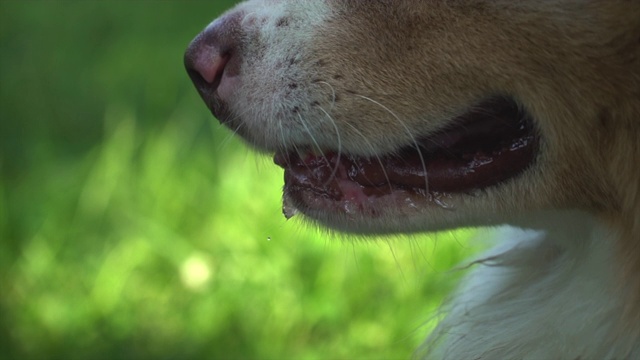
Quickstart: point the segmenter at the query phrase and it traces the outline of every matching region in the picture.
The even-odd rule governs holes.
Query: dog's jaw
[[[201,86],[201,94],[213,111],[224,123],[258,149],[269,152],[304,151],[311,148],[315,153],[334,152],[377,159],[414,145],[419,137],[428,137],[451,125],[453,120],[486,99],[496,95],[519,96],[508,83],[501,83],[506,75],[492,75],[497,68],[482,68],[476,62],[484,56],[483,45],[469,38],[474,48],[462,50],[455,39],[442,39],[442,31],[448,27],[460,32],[470,24],[480,23],[473,17],[457,18],[455,23],[448,19],[459,16],[456,9],[435,5],[427,12],[382,3],[362,11],[360,2],[339,2],[249,1],[240,5],[211,24],[194,43],[186,57],[192,73],[197,72],[202,51],[193,50],[208,46],[207,41],[223,43],[214,55],[226,62],[214,76],[207,69],[199,71],[214,84],[213,91]],[[400,190],[389,195],[366,198],[359,196],[360,201],[334,201],[313,191],[285,191],[286,200],[308,217],[328,226],[344,231],[363,233],[411,232],[483,224],[507,223],[513,213],[537,209],[551,200],[540,196],[539,188],[551,189],[555,173],[540,173],[537,166],[530,166],[522,173],[495,186],[480,186],[457,192],[429,191],[429,184],[425,183],[423,194]],[[389,10],[395,11],[382,38],[371,37],[368,29],[374,24],[367,17],[386,17]],[[452,61],[441,61],[435,47],[443,47]],[[493,32],[492,26],[478,27],[479,32]],[[400,40],[407,36],[415,38],[409,45]],[[543,153],[537,161],[548,161]],[[407,28],[406,23],[412,21],[414,28]],[[450,78],[452,73],[460,73],[459,77]]]
[[[371,199],[352,183],[337,184],[343,193],[351,193],[356,201],[333,201],[323,195],[329,191],[285,190],[285,215],[290,216],[298,211],[324,225],[344,231],[366,234],[435,230],[466,226],[508,224],[545,230],[551,235],[540,242],[542,249],[563,248],[562,264],[553,259],[542,264],[560,272],[547,277],[536,268],[538,279],[528,278],[527,264],[536,262],[539,252],[527,250],[518,255],[520,272],[510,279],[516,289],[511,316],[491,325],[490,329],[516,329],[504,343],[499,334],[489,339],[481,316],[471,320],[469,334],[479,340],[466,342],[464,357],[480,359],[495,353],[521,359],[532,355],[524,349],[540,346],[540,352],[555,358],[625,358],[640,352],[640,279],[640,221],[640,141],[640,4],[627,1],[478,1],[430,2],[415,0],[379,1],[348,0],[342,1],[253,0],[244,2],[213,23],[194,41],[186,55],[187,68],[214,115],[253,146],[269,153],[312,153],[312,159],[339,152],[350,157],[382,158],[444,129],[471,107],[495,96],[507,96],[528,111],[540,136],[535,159],[530,165],[502,182],[464,192],[395,191]],[[555,305],[581,307],[598,313],[606,328],[589,327],[570,333],[581,322],[567,323],[552,349],[528,338],[527,329],[540,332],[543,327],[523,327],[509,323],[521,319],[514,312],[528,313],[521,305],[533,298],[544,316],[553,320]],[[576,291],[574,279],[586,282],[594,271],[604,274],[587,292]],[[485,305],[500,314],[500,292],[494,293],[496,306],[488,302],[470,310],[480,312]],[[548,296],[527,296],[538,280]],[[454,327],[466,321],[463,314],[454,315],[445,322]],[[617,342],[611,353],[598,340]],[[467,334],[444,348],[445,352],[454,348]],[[573,312],[573,320],[584,320],[585,315]],[[286,169],[290,164],[276,156],[277,161]],[[509,348],[521,352],[489,352]],[[607,296],[593,293],[603,288]],[[487,340],[484,347],[472,345]],[[580,296],[572,304],[571,294]],[[310,179],[306,173],[298,182]]]

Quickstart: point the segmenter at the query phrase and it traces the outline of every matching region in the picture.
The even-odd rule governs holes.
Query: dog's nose
[[[239,67],[238,54],[240,39],[240,18],[238,14],[231,13],[220,18],[211,24],[193,40],[187,49],[184,58],[186,70],[205,102],[209,103],[212,95],[220,86],[225,77],[232,77],[238,75]]]

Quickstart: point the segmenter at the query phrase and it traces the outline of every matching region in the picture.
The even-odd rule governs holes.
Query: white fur
[[[492,239],[499,244],[472,263],[473,270],[463,281],[458,291],[443,309],[447,314],[419,352],[427,358],[449,359],[640,359],[640,348],[635,341],[637,334],[627,334],[628,338],[621,338],[616,328],[621,306],[617,293],[614,269],[611,264],[615,261],[612,234],[588,214],[571,212],[555,213],[539,214],[532,220],[537,230],[506,226],[495,231]],[[541,223],[546,223],[546,227],[539,227]]]

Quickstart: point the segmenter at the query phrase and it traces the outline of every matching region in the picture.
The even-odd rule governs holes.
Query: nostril
[[[213,87],[214,91],[217,87],[230,57],[228,53],[224,54],[220,51],[218,44],[212,42],[204,36],[200,35],[189,46],[185,54],[184,60],[186,69],[193,82],[199,87],[202,86]]]
[[[185,63],[186,69],[193,82],[199,87],[205,86],[215,91],[218,86],[231,56],[228,54],[220,54],[218,50],[214,47],[200,44],[192,44],[187,52],[185,56]]]
[[[186,69],[201,95],[210,94],[217,90],[224,78],[237,75],[239,66],[239,52],[241,33],[240,21],[242,17],[242,13],[231,13],[222,17],[211,24],[191,42],[185,54],[184,60]]]

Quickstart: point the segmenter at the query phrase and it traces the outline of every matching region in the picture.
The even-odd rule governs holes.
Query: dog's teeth
[[[299,210],[294,206],[292,201],[290,197],[289,196],[285,194],[283,197],[283,203],[282,210],[283,214],[287,220],[290,219],[299,213]]]

